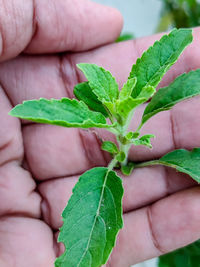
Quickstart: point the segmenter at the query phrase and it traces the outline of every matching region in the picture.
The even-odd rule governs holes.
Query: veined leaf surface
[[[186,73],[176,78],[169,86],[159,89],[157,93],[152,97],[152,99],[145,109],[142,119],[142,123],[143,125],[146,121],[159,112],[163,111],[168,110],[176,104],[186,99],[196,96],[200,94],[200,69],[197,69],[197,70]]]
[[[109,102],[113,103],[118,97],[119,93],[118,84],[117,84],[115,79],[111,74],[111,73],[103,68],[98,66],[94,64],[84,63],[79,63],[81,64],[77,64],[78,68],[82,71],[88,80],[89,84],[93,91],[101,102],[103,103],[105,102]]]
[[[137,97],[140,93],[143,87],[150,85],[150,86],[157,87],[163,76],[176,61],[187,45],[191,43],[193,39],[192,34],[192,29],[175,29],[168,35],[164,35],[160,40],[155,42],[153,46],[149,48],[146,52],[143,53],[142,57],[137,60],[136,64],[133,65],[129,78],[137,77],[137,82],[132,94],[133,97]]]
[[[70,267],[74,266],[79,267],[99,267],[104,264],[105,264],[114,245],[118,231],[122,228],[122,203],[123,189],[121,179],[112,171],[107,168],[99,167],[90,170],[83,174],[73,190],[73,194],[69,201],[67,206],[62,214],[64,223],[60,231],[58,241],[65,243],[66,251],[56,260],[55,267]]]
[[[74,93],[77,99],[84,102],[91,110],[102,113],[105,117],[108,117],[108,114],[105,108],[101,102],[99,101],[97,97],[93,92],[88,82],[82,82],[84,83],[77,84],[74,88]]]
[[[9,114],[13,116],[18,117],[22,119],[30,120],[35,122],[44,123],[62,126],[67,127],[75,127],[88,128],[92,127],[105,128],[111,127],[106,124],[106,119],[102,114],[98,112],[94,112],[89,109],[84,102],[80,101],[80,102],[74,99],[72,100],[67,98],[63,98],[60,100],[52,99],[50,100],[42,98],[38,100],[23,101],[23,104],[19,104],[11,110]]]
[[[165,155],[157,161],[154,161],[160,164],[174,168],[181,172],[185,173],[189,175],[196,181],[200,184],[200,148],[195,148],[191,151],[190,151],[182,149],[175,150]]]

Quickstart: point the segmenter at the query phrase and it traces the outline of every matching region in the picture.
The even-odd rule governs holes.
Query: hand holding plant
[[[183,29],[178,30],[174,29],[169,35],[164,36],[144,53],[133,66],[128,79],[120,91],[114,77],[106,70],[94,64],[78,64],[79,69],[85,74],[88,81],[75,86],[74,93],[79,101],[67,98],[49,100],[45,99],[26,101],[16,107],[9,113],[13,116],[38,122],[67,127],[86,128],[104,128],[116,135],[117,145],[109,141],[103,142],[102,149],[110,153],[113,158],[107,168],[103,167],[94,168],[82,174],[62,215],[64,222],[58,240],[64,243],[66,250],[55,262],[55,267],[78,266],[87,267],[85,266],[98,267],[106,263],[114,245],[118,231],[122,228],[122,206],[123,188],[121,179],[113,170],[116,166],[126,175],[130,175],[135,169],[155,165],[162,165],[172,167],[179,171],[190,175],[196,182],[200,182],[200,148],[196,148],[191,151],[180,149],[170,152],[158,159],[141,163],[129,162],[128,157],[131,146],[146,146],[152,149],[151,140],[155,136],[150,133],[141,136],[141,130],[145,123],[159,112],[169,110],[178,103],[200,94],[200,69],[183,74],[175,79],[169,86],[160,89],[156,94],[156,88],[164,75],[176,61],[186,46],[192,42],[192,35],[191,30]],[[145,109],[138,127],[133,131],[129,131],[130,122],[137,107],[148,101],[152,97]],[[148,217],[149,225],[152,217]],[[158,251],[163,251],[157,246]]]

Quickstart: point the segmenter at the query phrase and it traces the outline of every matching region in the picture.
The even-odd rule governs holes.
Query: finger
[[[199,215],[200,209],[200,187],[191,189],[170,196],[161,200],[150,206],[124,215],[124,227],[119,234],[116,246],[112,253],[107,266],[113,266],[118,267],[125,266],[129,266],[169,252],[193,242],[200,238],[200,219]]]
[[[160,39],[163,34],[156,34],[154,35],[140,38],[121,43],[113,44],[94,50],[92,54],[88,52],[77,54],[72,55],[71,59],[74,65],[81,62],[94,63],[102,66],[110,71],[116,77],[117,81],[121,87],[128,77],[131,70],[132,66],[136,61],[138,57],[141,57],[142,53],[150,47],[155,41]],[[200,67],[200,52],[199,48],[200,36],[200,27],[198,27],[193,29],[193,42],[185,49],[183,53],[178,60],[174,65],[167,73],[160,84],[160,86],[164,86],[175,79],[179,75],[183,73]],[[80,70],[78,70],[78,76],[80,81],[85,80],[84,76]]]
[[[86,50],[100,45],[114,41],[120,33],[122,26],[122,18],[119,12],[112,8],[103,6],[88,0],[77,0],[71,1],[57,0],[45,1],[33,0],[26,1],[22,0],[12,1],[7,1],[1,0],[0,3],[1,8],[0,13],[0,61],[14,57],[24,50],[27,46],[26,52],[33,53],[43,53],[67,51],[67,50],[78,51]]]
[[[11,105],[2,88],[0,86],[0,114],[1,118],[0,135],[0,216],[4,216],[10,214],[23,214],[29,216],[40,217],[40,206],[41,198],[38,193],[34,192],[36,185],[30,174],[21,167],[21,163],[24,155],[22,138],[21,129],[19,121],[12,117],[8,115],[9,110],[11,109]]]
[[[61,63],[56,57],[45,58],[40,56],[37,60],[30,57],[21,57],[9,63],[3,64],[0,69],[0,79],[7,93],[14,104],[18,103],[25,99],[44,97],[51,97],[58,98],[62,96],[72,95],[70,89],[73,84],[77,82],[77,76],[74,67],[70,60],[77,60],[74,55],[70,58],[65,56]],[[131,159],[138,160],[145,160],[158,157],[171,150],[175,147],[179,148],[183,144],[185,148],[192,148],[192,146],[198,146],[199,142],[198,130],[199,124],[197,117],[192,115],[199,113],[199,106],[197,102],[195,105],[189,103],[186,110],[186,103],[180,104],[176,107],[177,111],[161,113],[149,121],[143,129],[143,134],[147,129],[151,133],[155,133],[157,137],[155,141],[153,150],[141,149],[141,154],[137,148],[131,156]],[[41,126],[37,126],[37,135],[27,128],[24,132],[25,141],[27,153],[27,158],[31,159],[29,163],[32,170],[35,170],[34,174],[37,178],[42,179],[61,176],[75,175],[74,170],[75,165],[71,164],[67,170],[63,160],[69,156],[63,153],[62,167],[54,171],[45,165],[42,160],[40,161],[38,155],[37,150],[43,146],[43,151],[49,150],[48,143],[40,141],[45,138],[51,142],[56,139],[56,145],[58,149],[56,153],[52,149],[49,155],[54,154],[53,160],[56,155],[61,155],[63,150],[63,144],[58,141],[65,137],[59,138],[59,135],[65,131],[60,129],[52,134],[50,128],[46,128]],[[94,146],[94,152],[87,144],[86,133],[81,140],[77,132],[77,143],[83,143],[79,150],[73,150],[69,151],[70,145],[67,151],[71,156],[70,160],[72,160],[75,153],[89,156],[89,159],[85,157],[79,157],[79,164],[76,164],[77,169],[77,173],[84,172],[83,166],[93,166],[98,164],[98,159],[95,163],[97,153],[101,165],[103,162],[103,156],[100,155],[98,142],[92,142]],[[91,59],[105,61],[105,64],[108,64],[108,51],[110,51],[110,58],[116,58],[115,53],[120,55],[119,47],[127,48],[128,43],[117,45],[117,50],[114,49],[115,45],[96,50],[90,53]],[[180,66],[176,65],[179,71],[186,66],[195,67],[193,59],[194,55],[194,49],[197,45],[198,37],[197,39],[198,30],[195,30],[195,38],[193,47],[185,52],[182,60],[188,63]],[[142,111],[139,110],[139,114],[135,121],[137,124]],[[198,52],[195,57],[198,64]],[[38,164],[33,164],[30,162],[41,162]],[[183,114],[186,116],[187,120],[183,119]],[[105,52],[105,58],[101,59]],[[138,44],[143,41],[137,40]],[[112,63],[113,66],[120,65]],[[80,60],[83,55],[79,55]],[[38,64],[43,67],[38,68]],[[95,136],[91,137],[95,141]],[[28,144],[32,144],[29,149]],[[122,80],[123,72],[120,78]],[[52,167],[56,165],[52,163]],[[185,126],[188,126],[186,131]],[[127,62],[129,61],[127,56]],[[124,61],[125,69],[126,65]],[[69,129],[69,133],[72,131]],[[86,165],[86,159],[88,162]]]
[[[186,175],[177,172],[172,169],[163,167],[151,167],[140,169],[136,169],[131,176],[127,177],[123,177],[124,196],[123,199],[123,209],[124,213],[138,209],[150,204],[158,200],[178,191],[191,187],[196,186],[196,183],[190,178]],[[55,179],[41,183],[38,188],[43,200],[41,206],[43,217],[46,223],[50,225],[52,228],[57,230],[62,225],[62,221],[61,214],[67,203],[71,195],[73,188],[78,180],[79,176],[67,177],[69,178]]]
[[[39,220],[22,217],[7,217],[9,216],[0,218],[0,267],[13,267],[11,266],[19,267],[36,267],[42,267],[46,266],[53,267],[54,265],[56,250],[54,250],[54,241],[53,234],[51,230],[46,224]]]
[[[31,57],[21,56],[16,59],[0,65],[0,80],[14,104],[20,103],[24,100],[33,98],[46,97],[53,98],[62,96],[66,96],[65,91],[67,91],[68,96],[73,96],[73,89],[76,84],[85,80],[83,75],[76,67],[76,63],[85,62],[95,63],[102,66],[111,71],[116,78],[120,86],[126,81],[132,66],[136,61],[137,58],[152,44],[161,37],[161,34],[141,38],[130,41],[112,44],[99,48],[93,50],[88,52],[72,54],[64,54],[59,57]],[[162,85],[171,82],[177,75],[200,67],[200,54],[199,50],[200,34],[200,27],[193,29],[194,39],[192,43],[183,53],[176,64],[167,73],[164,78],[164,82],[161,82]]]

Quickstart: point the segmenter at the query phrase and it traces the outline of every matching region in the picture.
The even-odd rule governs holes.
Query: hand
[[[23,0],[0,0],[0,63],[0,77],[0,112],[1,116],[0,133],[0,267],[53,267],[58,251],[53,227],[45,222],[42,212],[45,208],[44,200],[38,189],[39,183],[48,179],[67,175],[70,161],[66,158],[60,161],[56,155],[58,151],[54,150],[46,139],[47,150],[43,150],[45,141],[41,147],[41,152],[31,148],[32,152],[37,154],[35,159],[29,154],[25,139],[28,141],[29,145],[35,145],[27,140],[32,137],[24,132],[33,130],[32,134],[41,134],[40,129],[36,130],[30,125],[24,125],[21,130],[20,122],[8,115],[9,110],[17,103],[29,98],[48,97],[58,98],[68,95],[69,85],[77,77],[70,53],[57,56],[52,53],[68,51],[85,51],[113,41],[119,36],[122,26],[122,18],[118,11],[97,4],[86,0],[53,0],[43,1],[37,0],[33,1]],[[62,132],[63,129],[49,127],[50,132],[55,131],[56,135],[64,134],[66,138],[62,157],[73,148],[66,147],[70,137],[73,143],[77,140],[78,131],[72,130]],[[36,160],[41,160],[41,165],[33,171],[32,163],[37,165]],[[86,159],[85,161],[80,168],[85,169],[88,165]],[[58,141],[54,140],[52,146],[58,146]],[[74,174],[80,171],[74,166]],[[50,55],[40,56],[35,54],[46,54]],[[48,153],[50,157],[46,166]],[[74,149],[79,148],[77,143]],[[56,156],[56,161],[51,157]],[[49,174],[45,171],[49,169]],[[26,55],[33,54],[34,56]]]
[[[21,132],[20,121],[7,115],[10,108],[26,99],[43,97],[54,98],[73,96],[72,91],[74,85],[84,79],[76,69],[75,64],[81,62],[92,62],[107,68],[117,77],[120,85],[125,81],[133,63],[142,52],[160,36],[156,36],[117,44],[108,45],[89,52],[46,56],[33,56],[21,55],[16,59],[0,64],[1,103],[0,154],[0,198],[0,266],[30,267],[35,266],[52,267],[56,256],[60,254],[63,248],[61,244],[56,243],[57,230],[62,224],[60,215],[80,174],[93,166],[107,164],[108,156],[101,151],[98,136],[104,137],[105,133],[101,130],[96,133],[39,124],[23,123]],[[124,228],[120,233],[107,267],[126,267],[185,245],[199,238],[200,222],[199,214],[200,206],[200,191],[196,184],[185,175],[177,173],[173,170],[162,167],[150,167],[136,170],[132,176],[123,178],[125,190],[124,201]],[[20,52],[26,47],[25,53],[46,53],[70,50],[77,50],[90,48],[115,39],[121,26],[121,20],[118,13],[109,11],[108,16],[98,18],[99,10],[92,8],[88,14],[95,16],[94,20],[84,15],[73,20],[73,25],[63,34],[68,22],[66,13],[69,9],[69,4],[64,8],[65,4],[61,1],[57,1],[51,14],[38,0],[36,15],[38,23],[36,35],[29,45],[13,45],[13,40],[4,46],[2,59],[10,58]],[[198,130],[200,126],[198,115],[200,111],[198,98],[179,104],[170,112],[164,112],[151,119],[143,128],[143,132],[153,133],[157,137],[154,142],[154,147],[150,152],[147,148],[142,150],[135,149],[131,151],[130,158],[134,160],[145,160],[158,157],[175,148],[191,148],[199,145],[200,139]],[[199,42],[198,37],[200,29],[196,29],[194,42],[168,74],[164,82],[166,84],[179,74],[188,70],[198,68],[200,64]],[[80,39],[79,45],[74,45],[85,28],[83,21],[84,17],[88,19],[87,24],[92,27],[91,31],[86,30],[86,34],[91,35]],[[50,24],[56,16],[59,27],[55,27],[56,36],[52,37]],[[68,34],[76,37],[71,44],[65,35],[74,28],[75,32]],[[109,29],[106,25],[112,26],[109,33],[103,31]],[[95,43],[92,33],[99,38]],[[4,36],[4,43],[8,42],[9,38]],[[137,116],[139,117],[142,111],[138,109]],[[16,31],[25,34],[25,30]],[[134,121],[133,127],[138,123]],[[85,2],[81,2],[85,8]],[[79,32],[75,34],[77,28]],[[18,48],[15,52],[10,52]]]

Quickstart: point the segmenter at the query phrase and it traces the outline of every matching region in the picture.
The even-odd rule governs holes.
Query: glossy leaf
[[[177,171],[185,173],[189,175],[196,181],[200,184],[200,148],[196,148],[191,151],[181,149],[170,152],[158,160],[158,164],[160,164],[175,168]]]
[[[107,102],[112,102],[112,103],[117,99],[119,94],[118,85],[116,82],[115,78],[111,75],[111,73],[103,68],[98,66],[94,64],[84,63],[79,63],[81,64],[77,64],[78,68],[82,71],[88,80],[90,86],[98,98],[102,103]]]
[[[142,57],[137,60],[136,64],[133,65],[129,78],[137,77],[137,83],[133,91],[132,96],[137,97],[140,93],[143,87],[151,85],[149,86],[157,87],[163,76],[176,61],[187,45],[191,43],[193,38],[192,35],[192,30],[188,29],[175,29],[168,35],[164,35],[160,40],[155,42],[153,46],[149,48],[146,52],[143,53]]]
[[[122,197],[123,193],[122,180],[112,171],[110,171],[106,168],[100,167],[89,170],[81,176],[73,191],[73,193],[62,215],[64,223],[59,233],[58,241],[65,243],[66,251],[56,260],[55,267],[69,267],[73,266],[80,267],[98,267],[106,263],[112,249],[115,244],[117,233],[121,229],[123,224],[122,219]]]
[[[162,111],[168,110],[178,103],[189,98],[196,96],[200,94],[200,69],[197,69],[197,70],[186,73],[180,76],[173,81],[169,86],[159,89],[158,91],[153,97],[151,101],[147,106],[144,112],[142,119],[142,124],[143,124],[149,119],[156,114]]]
[[[77,84],[74,88],[74,94],[78,100],[80,100],[84,102],[91,110],[102,113],[105,117],[108,117],[108,114],[105,108],[101,102],[99,101],[97,97],[93,92],[88,82],[82,82],[84,83]]]
[[[115,154],[119,152],[118,148],[115,143],[114,143],[110,141],[104,141],[102,144],[101,149],[102,147],[102,150],[106,151],[112,154]]]
[[[42,98],[37,100],[24,101],[22,105],[21,103],[11,110],[9,114],[15,117],[18,117],[22,119],[30,120],[35,122],[44,123],[62,126],[67,127],[74,127],[87,128],[91,127],[106,128],[111,127],[106,124],[106,120],[104,116],[100,113],[91,111],[84,102],[80,101],[80,102],[74,99],[72,100],[67,98],[63,98],[59,100],[52,99],[50,100]]]

